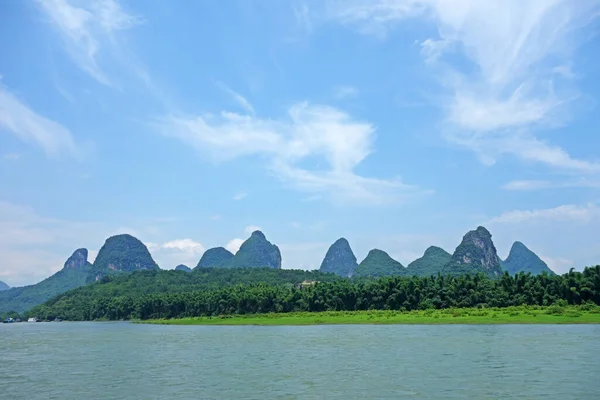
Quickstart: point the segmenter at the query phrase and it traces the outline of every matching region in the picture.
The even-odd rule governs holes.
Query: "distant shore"
[[[407,312],[382,310],[345,312],[311,312],[235,315],[173,319],[160,319],[136,321],[138,323],[174,325],[289,325],[326,325],[349,324],[422,324],[433,325],[456,324],[600,324],[600,307],[588,310],[575,306],[565,307],[518,307],[479,309],[473,308],[434,310],[423,310]]]

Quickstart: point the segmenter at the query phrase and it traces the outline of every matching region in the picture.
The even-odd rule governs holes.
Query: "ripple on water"
[[[593,325],[567,326],[533,325],[459,326],[353,325],[286,327],[157,326],[122,323],[94,323],[0,324],[0,389],[12,399],[199,399],[450,399],[454,398],[569,399],[600,399],[597,356],[600,352],[600,327]]]

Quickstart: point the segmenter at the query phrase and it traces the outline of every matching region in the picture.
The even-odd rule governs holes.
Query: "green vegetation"
[[[538,307],[474,308],[431,310],[396,311],[392,310],[346,311],[279,313],[238,315],[226,315],[228,316],[148,320],[143,323],[177,325],[308,325],[331,324],[481,324],[600,324],[600,307],[594,305],[590,306],[585,306],[547,307]]]
[[[421,258],[415,260],[408,265],[406,271],[407,274],[417,276],[427,276],[434,275],[443,270],[443,267],[451,261],[452,255],[447,252],[442,248],[434,246],[430,246],[426,250]]]
[[[561,276],[519,274],[515,276],[505,273],[498,279],[491,279],[482,274],[455,277],[442,275],[426,277],[386,277],[373,280],[365,279],[352,280],[318,272],[263,269],[198,269],[190,273],[176,271],[140,272],[115,278],[107,277],[97,283],[69,291],[31,310],[30,314],[45,319],[60,318],[70,320],[162,319],[243,314],[305,312],[379,310],[392,310],[407,311],[479,307],[484,308],[528,305],[533,306],[555,306],[600,304],[600,266],[586,268],[581,272],[572,271]],[[296,287],[303,280],[319,281],[312,285]]]
[[[371,277],[397,276],[406,275],[406,270],[403,265],[389,256],[388,253],[378,249],[374,249],[369,252],[367,256],[358,266],[355,271],[353,276],[358,278]]]
[[[226,249],[222,247],[217,247],[209,249],[203,254],[196,267],[197,268],[214,268],[227,267],[228,262],[235,256]]]
[[[36,284],[23,287],[16,287],[0,292],[0,313],[14,312],[21,313],[35,306],[40,304],[57,295],[65,292],[71,289],[85,285],[87,276],[89,271],[89,266],[78,269],[63,269],[50,277]]]
[[[181,265],[177,265],[174,270],[176,271],[180,271],[191,272],[192,270],[188,267],[186,265],[180,264]]]
[[[470,231],[464,236],[462,241],[455,251],[449,263],[440,271],[445,274],[457,276],[465,274],[471,274],[482,273],[491,278],[500,277],[503,273],[500,260],[497,254],[496,249],[492,241],[490,232],[486,228],[479,226],[476,230]]]
[[[240,247],[240,248],[233,258],[225,265],[230,268],[244,268],[267,267],[281,269],[281,256],[279,248],[269,242],[261,231],[254,231],[251,235]]]
[[[340,238],[330,246],[319,269],[320,272],[334,273],[339,276],[346,277],[353,276],[354,272],[358,265],[357,260],[348,242],[345,238]]]
[[[123,273],[127,273],[138,270],[158,270],[159,268],[152,258],[146,246],[136,238],[127,234],[123,234],[110,237],[105,241],[98,254],[86,281],[90,282],[98,280],[107,275],[115,275]]]
[[[548,267],[546,263],[539,258],[535,253],[530,250],[522,243],[517,241],[512,245],[508,258],[501,264],[504,270],[513,275],[520,272],[529,272],[535,275],[545,272],[551,275],[555,273]]]

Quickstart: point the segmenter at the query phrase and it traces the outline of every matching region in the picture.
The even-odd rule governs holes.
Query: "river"
[[[124,323],[81,323],[62,322],[0,324],[0,398],[13,399],[350,399],[586,399],[600,399],[600,325],[467,325],[423,326],[401,325],[377,326],[362,325],[270,327],[250,326],[165,326]]]

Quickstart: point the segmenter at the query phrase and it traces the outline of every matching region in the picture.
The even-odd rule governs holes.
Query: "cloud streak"
[[[351,1],[330,1],[328,8],[328,19],[356,28],[359,32],[383,38],[401,22],[410,19],[420,19],[434,24],[439,35],[422,40],[421,53],[447,90],[448,96],[443,105],[448,126],[444,136],[447,140],[476,152],[485,164],[493,164],[499,157],[509,154],[525,161],[539,163],[556,168],[588,173],[600,170],[600,162],[573,159],[563,148],[549,144],[532,133],[541,127],[554,126],[565,122],[556,117],[559,111],[568,116],[567,106],[578,96],[572,81],[572,58],[575,48],[586,39],[583,29],[589,24],[600,8],[598,1],[584,0],[577,2],[565,0],[531,1],[510,0],[500,1],[459,0],[450,2],[445,0],[355,0]],[[561,86],[569,89],[558,90]]]
[[[82,151],[76,144],[70,131],[60,124],[36,113],[0,83],[0,129],[8,132],[24,142],[33,144],[43,149],[47,156],[51,158],[59,158],[64,155],[79,159],[82,157]]]
[[[552,208],[529,210],[517,210],[506,212],[488,221],[491,224],[516,224],[525,222],[548,221],[568,221],[588,223],[592,221],[600,218],[600,209],[594,204],[588,204],[584,206],[578,205],[563,205]]]
[[[218,80],[217,86],[226,93],[245,111],[249,114],[255,115],[255,111],[253,107],[247,99],[237,92],[231,89],[230,87],[219,81]]]
[[[332,200],[376,204],[392,201],[398,202],[426,192],[416,187],[404,184],[399,179],[389,180],[364,177],[356,174],[354,170],[372,151],[375,129],[371,123],[356,120],[349,115],[333,107],[322,105],[314,105],[305,102],[292,105],[288,110],[287,117],[275,120],[241,115],[224,111],[218,116],[209,115],[199,116],[171,115],[161,118],[155,126],[164,134],[176,138],[211,156],[215,160],[222,161],[244,156],[255,155],[264,157],[267,161],[267,168],[273,175],[294,189],[308,192],[328,193]]]
[[[129,29],[143,22],[140,17],[128,14],[122,8],[117,0],[93,0],[86,2],[75,2],[67,0],[37,0],[41,10],[47,15],[51,23],[61,35],[65,46],[65,50],[76,65],[101,84],[109,86],[115,86],[100,64],[101,53],[116,43],[115,34],[119,31]]]

